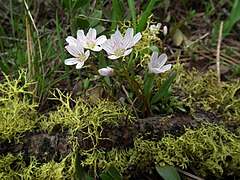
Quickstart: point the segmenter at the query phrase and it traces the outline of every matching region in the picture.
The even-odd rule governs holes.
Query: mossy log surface
[[[195,117],[191,117],[190,115],[182,115],[178,114],[167,117],[166,115],[151,117],[143,119],[139,119],[139,123],[131,123],[126,126],[126,124],[123,120],[118,127],[109,125],[105,125],[102,137],[109,139],[99,141],[97,148],[104,148],[109,149],[119,147],[124,148],[133,146],[134,140],[137,136],[141,135],[146,139],[150,140],[155,138],[159,140],[166,134],[170,134],[174,137],[178,137],[185,133],[185,127],[198,127],[204,122],[215,123],[220,121],[212,114],[201,111],[202,112],[195,113]],[[4,154],[11,153],[16,155],[22,152],[27,161],[30,156],[36,156],[39,162],[48,162],[52,160],[59,162],[63,159],[72,151],[73,147],[68,143],[71,139],[71,134],[68,129],[62,130],[61,125],[55,125],[51,133],[42,131],[37,131],[34,133],[26,132],[24,136],[19,139],[20,143],[6,141],[0,144],[0,154]],[[79,145],[83,149],[92,149],[92,142],[88,139],[83,141],[83,134],[80,132],[75,133],[75,137],[77,137]],[[233,132],[238,127],[232,124],[229,126]]]

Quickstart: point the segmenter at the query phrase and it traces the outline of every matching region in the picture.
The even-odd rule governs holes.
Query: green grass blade
[[[111,29],[115,29],[116,27],[116,21],[117,21],[121,20],[122,14],[120,8],[120,6],[117,0],[112,0],[113,7],[113,11],[112,18],[114,21],[112,22]]]
[[[134,0],[128,0],[128,3],[132,18],[133,24],[134,32],[136,32],[136,27],[137,29],[136,24],[136,15],[135,4]]]
[[[223,34],[224,36],[228,35],[231,31],[236,22],[238,22],[240,19],[240,2],[239,0],[235,0],[232,8],[231,13],[229,17],[225,23],[224,22]]]
[[[143,31],[146,25],[148,17],[150,16],[153,8],[155,4],[156,0],[151,0],[148,5],[141,18],[137,27],[137,32],[139,32]]]

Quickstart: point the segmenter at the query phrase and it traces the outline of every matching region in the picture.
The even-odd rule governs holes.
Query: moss
[[[33,83],[27,81],[26,77],[26,73],[23,71],[19,71],[18,78],[14,80],[10,80],[10,77],[5,75],[5,81],[2,83],[0,83],[0,120],[1,118],[0,125],[0,138],[3,143],[6,139],[10,141],[13,139],[18,143],[20,136],[21,138],[26,131],[32,131],[34,128],[37,121],[38,121],[36,108],[38,104],[34,102],[30,102],[29,97],[33,97],[35,91],[28,91],[28,87],[32,85]]]
[[[125,107],[117,103],[111,102],[104,100],[96,99],[92,102],[95,104],[90,104],[88,101],[81,98],[77,99],[72,99],[70,94],[65,95],[59,90],[57,90],[57,93],[53,93],[54,97],[52,100],[57,100],[61,102],[61,104],[58,108],[56,112],[50,112],[48,117],[42,116],[40,124],[43,130],[51,131],[56,124],[60,124],[64,128],[69,130],[73,137],[76,135],[76,132],[82,132],[84,136],[84,140],[90,138],[94,149],[96,147],[100,139],[102,139],[103,128],[103,124],[111,124],[111,126],[118,126],[119,122],[127,117],[128,111]]]
[[[194,130],[190,129],[186,129],[186,133],[175,140],[171,135],[166,135],[162,140],[144,140],[141,138],[136,138],[134,142],[134,147],[126,150],[113,148],[111,151],[96,150],[92,153],[82,152],[83,155],[87,157],[83,163],[86,166],[94,167],[100,171],[111,165],[113,165],[123,173],[131,173],[131,171],[135,171],[143,173],[145,172],[152,173],[154,165],[158,165],[162,166],[169,165],[177,166],[186,169],[189,164],[193,165],[200,173],[204,177],[211,175],[213,175],[220,178],[223,174],[228,176],[230,172],[237,177],[240,177],[239,171],[240,169],[239,155],[240,151],[240,137],[235,135],[224,128],[213,124],[206,124],[199,129]]]
[[[47,163],[40,164],[33,156],[30,160],[30,162],[28,166],[24,161],[23,156],[20,154],[14,156],[11,154],[6,155],[8,156],[0,156],[0,179],[4,179],[8,180],[15,179],[24,179],[35,180],[40,179],[38,180],[47,179],[57,180],[60,179],[74,179],[75,167],[75,158],[74,153],[71,153],[60,162],[59,163],[57,162],[51,161]]]
[[[210,112],[214,114],[218,117],[223,119],[226,121],[235,121],[240,123],[240,97],[238,93],[236,93],[240,91],[240,80],[233,82],[223,82],[219,84],[217,82],[217,77],[215,72],[210,71],[203,75],[204,76],[199,76],[198,72],[194,69],[190,72],[186,72],[182,67],[178,66],[179,73],[174,84],[174,91],[180,93],[179,95],[183,98],[181,103],[190,108],[193,115],[195,111],[201,109],[205,111]]]

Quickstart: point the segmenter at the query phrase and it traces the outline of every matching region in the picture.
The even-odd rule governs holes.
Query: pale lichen
[[[157,140],[144,140],[140,137],[135,139],[133,148],[129,148],[125,150],[113,148],[111,151],[97,150],[90,153],[86,152],[82,152],[83,155],[87,157],[82,163],[85,167],[94,167],[95,172],[103,170],[111,165],[115,166],[120,172],[129,174],[132,171],[152,173],[153,167],[154,164],[160,166],[171,165],[186,169],[190,164],[197,169],[203,177],[211,175],[218,177],[231,173],[237,177],[240,169],[239,155],[240,151],[240,137],[228,131],[223,127],[212,124],[205,124],[201,128],[193,130],[194,129],[186,129],[186,133],[175,139],[170,135],[166,135],[163,139]]]
[[[231,121],[240,122],[240,97],[238,93],[236,93],[240,91],[240,80],[233,82],[221,82],[219,85],[217,82],[217,77],[215,72],[209,71],[205,75],[200,76],[194,68],[191,72],[187,72],[183,69],[179,69],[178,77],[176,77],[176,81],[173,86],[175,91],[179,93],[182,98],[182,104],[189,107],[194,116],[195,110],[201,109],[207,112],[210,112],[214,114],[218,117],[224,119],[224,121]]]
[[[4,75],[6,80],[2,83],[0,83],[0,117],[1,121],[0,122],[0,138],[3,143],[6,139],[10,141],[13,139],[18,143],[20,136],[21,138],[26,131],[32,131],[34,128],[37,121],[38,121],[36,108],[38,104],[30,100],[34,95],[34,91],[28,90],[29,86],[33,84],[32,82],[28,82],[26,78],[26,73],[23,71],[19,71],[18,78],[11,80],[9,76]]]

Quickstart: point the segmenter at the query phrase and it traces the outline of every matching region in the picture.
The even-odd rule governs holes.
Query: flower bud
[[[114,74],[114,69],[111,68],[107,66],[106,68],[102,68],[98,70],[99,74],[101,74],[103,76],[113,76]]]
[[[168,30],[167,26],[164,26],[163,28],[163,32],[164,36],[166,36],[168,32]]]

